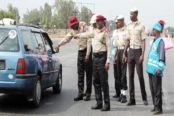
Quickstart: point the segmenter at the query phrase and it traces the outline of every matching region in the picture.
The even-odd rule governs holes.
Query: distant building
[[[2,24],[7,25],[15,25],[16,23],[17,22],[13,19],[9,18],[4,18],[0,20],[0,25],[4,25]]]

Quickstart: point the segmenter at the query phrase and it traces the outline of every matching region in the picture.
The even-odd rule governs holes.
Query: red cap
[[[68,26],[70,27],[74,25],[79,23],[79,21],[76,16],[72,16],[68,21]]]
[[[166,24],[165,23],[165,21],[163,20],[159,20],[159,23],[162,25]]]
[[[106,18],[104,16],[100,15],[99,14],[96,18],[97,22],[99,20],[106,20]]]

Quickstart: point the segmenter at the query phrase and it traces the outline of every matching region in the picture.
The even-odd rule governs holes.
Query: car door
[[[45,43],[43,38],[40,32],[32,32],[33,36],[36,38],[38,45],[38,50],[37,55],[38,61],[39,61],[42,68],[42,80],[43,84],[42,82],[42,87],[45,88],[49,87],[50,83],[50,70],[49,68],[50,60],[47,54],[46,48],[45,47]]]
[[[50,71],[50,85],[51,87],[52,83],[53,85],[56,80],[56,79],[55,72],[56,74],[55,69],[55,63],[56,63],[54,59],[53,58],[54,53],[53,48],[50,44],[51,41],[48,36],[47,33],[42,33],[42,35],[44,39],[46,49],[49,60],[48,67]]]

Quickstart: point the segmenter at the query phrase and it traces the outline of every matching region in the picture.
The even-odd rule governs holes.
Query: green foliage
[[[35,24],[41,24],[45,29],[54,28],[60,28],[64,29],[68,28],[67,22],[70,17],[72,16],[76,16],[81,20],[87,23],[88,25],[89,21],[89,17],[92,15],[92,11],[86,7],[83,6],[81,9],[81,12],[79,12],[78,8],[75,3],[71,0],[55,0],[55,2],[53,6],[51,6],[47,3],[45,3],[44,7],[40,7],[40,9],[34,9],[25,13],[23,17],[23,21],[24,23]]]
[[[77,8],[78,7],[76,7],[74,2],[70,0],[69,1],[67,0],[55,0],[55,6],[54,4],[55,10],[55,17],[54,15],[55,20],[56,20],[58,21],[53,23],[55,24],[52,24],[57,26],[55,27],[62,28],[68,28],[67,23],[67,19],[68,21],[69,17],[74,15],[77,16],[79,12]]]
[[[90,20],[90,18],[92,15],[92,11],[86,7],[84,5],[81,9],[81,12],[79,14],[79,19],[85,22],[87,23],[85,24],[89,24]]]
[[[40,24],[41,20],[41,14],[39,10],[38,9],[34,9],[30,11],[28,11],[25,15],[24,13],[23,20],[24,23],[33,24]]]
[[[20,19],[18,8],[17,7],[13,7],[12,4],[8,4],[7,8],[9,9],[7,11],[1,10],[0,11],[0,19],[4,18],[8,18],[15,19],[18,24]]]
[[[174,36],[174,27],[173,27],[170,26],[166,28],[167,32],[171,35]]]
[[[45,29],[49,29],[51,27],[52,19],[52,7],[47,3],[46,2],[43,9],[41,6],[40,10],[41,14],[41,26],[42,24]]]

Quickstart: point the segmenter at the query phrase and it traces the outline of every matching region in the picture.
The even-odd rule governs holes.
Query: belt
[[[87,50],[87,48],[86,48],[82,50],[77,50],[80,52],[86,52]]]
[[[141,49],[141,46],[134,45],[130,45],[130,48],[133,49]]]
[[[99,58],[104,57],[102,56],[107,54],[107,52],[99,52],[97,53],[93,53],[93,56],[97,58]]]
[[[121,47],[117,47],[117,49],[122,50],[126,49],[125,48],[125,46],[119,46]]]

